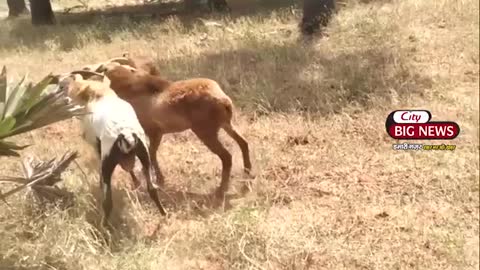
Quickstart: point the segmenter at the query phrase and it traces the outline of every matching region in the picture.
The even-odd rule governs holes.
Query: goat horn
[[[114,62],[116,62],[123,65],[127,64],[127,65],[131,62],[128,58],[124,57],[115,57],[117,58],[113,58],[107,61],[107,63]]]
[[[103,63],[95,63],[97,64],[88,65],[83,67],[82,70],[94,71],[95,69],[95,71],[101,66],[105,64]]]
[[[105,82],[106,78],[107,77],[103,74],[97,72],[85,70],[79,70],[69,73],[72,75],[78,75],[82,77],[80,78],[87,80],[95,76],[99,76],[99,78],[93,80],[98,81]]]
[[[115,64],[115,66],[121,66],[121,64],[117,62],[105,62],[100,64],[96,67],[95,72],[99,73],[103,73],[107,71],[108,70],[113,67],[112,64]]]
[[[69,74],[78,74],[82,76],[83,77],[87,78],[87,79],[93,76],[101,76],[103,79],[105,75],[97,72],[86,70],[75,70],[77,71],[73,71]]]

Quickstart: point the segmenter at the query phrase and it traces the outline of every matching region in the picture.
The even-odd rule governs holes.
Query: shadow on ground
[[[111,37],[120,32],[128,32],[148,39],[148,33],[152,33],[151,28],[174,17],[180,21],[186,34],[198,23],[200,18],[219,20],[227,16],[233,20],[243,17],[257,16],[295,5],[297,1],[289,0],[256,2],[252,0],[250,4],[242,4],[238,0],[239,4],[235,4],[231,13],[208,12],[202,9],[194,10],[185,10],[181,2],[174,2],[153,4],[110,7],[100,10],[95,10],[71,13],[56,13],[57,26],[32,26],[29,15],[22,16],[15,19],[6,20],[5,25],[0,28],[0,49],[13,50],[20,45],[33,49],[50,50],[44,41],[55,39],[59,44],[59,49],[63,51],[69,51],[75,48],[82,47],[85,42],[81,37],[87,30],[91,34],[89,38],[107,43],[112,43]]]
[[[169,217],[161,216],[147,192],[144,181],[142,180],[142,186],[136,190],[117,184],[112,186],[113,209],[110,218],[110,228],[105,228],[101,225],[103,213],[101,205],[101,191],[99,186],[95,184],[90,184],[90,191],[92,195],[92,206],[87,213],[86,217],[88,222],[94,226],[97,230],[95,233],[97,238],[101,239],[110,245],[113,251],[122,245],[117,246],[125,237],[129,239],[135,239],[143,236],[138,233],[143,231],[149,239],[153,239]],[[233,208],[231,201],[245,196],[248,191],[243,187],[239,193],[226,195],[223,205],[218,205],[213,193],[184,192],[175,187],[166,185],[166,187],[158,190],[159,197],[169,216],[173,215],[177,218],[184,219],[189,219],[201,217],[207,217],[212,214],[219,211],[228,211]],[[141,206],[141,208],[148,206],[152,212],[154,219],[147,221],[142,221],[138,219],[140,215],[131,206],[134,205]],[[148,223],[152,228],[147,229],[143,226]]]
[[[218,81],[227,94],[233,98],[237,106],[249,111],[264,112],[287,112],[293,109],[299,111],[319,113],[323,115],[341,112],[346,106],[354,105],[367,109],[372,106],[379,106],[392,103],[394,99],[399,99],[416,94],[422,95],[423,91],[431,86],[432,82],[430,78],[423,75],[411,65],[408,52],[382,44],[375,46],[359,47],[352,51],[330,50],[319,51],[309,44],[293,42],[262,43],[253,41],[243,48],[218,52],[203,53],[199,56],[184,56],[158,61],[158,65],[164,76],[172,80],[179,80],[191,77],[207,77]]]

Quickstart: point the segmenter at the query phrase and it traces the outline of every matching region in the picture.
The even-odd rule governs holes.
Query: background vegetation
[[[217,80],[237,105],[238,115],[235,120],[253,149],[256,178],[253,182],[253,191],[245,196],[236,195],[243,182],[240,151],[222,132],[222,137],[234,154],[231,207],[225,211],[210,208],[203,195],[211,191],[219,181],[220,161],[189,132],[166,136],[158,154],[166,179],[167,191],[160,196],[172,214],[168,220],[159,216],[143,191],[132,192],[128,190],[129,176],[119,170],[115,172],[115,220],[117,231],[110,236],[99,227],[98,178],[89,161],[90,150],[80,137],[78,123],[72,120],[20,136],[17,143],[32,142],[36,144],[28,149],[43,158],[62,154],[66,148],[80,151],[79,166],[72,166],[64,175],[65,188],[76,193],[74,206],[67,209],[52,209],[38,214],[20,193],[9,199],[11,207],[0,207],[0,269],[357,269],[478,269],[479,265],[479,2],[471,0],[394,0],[390,1],[347,1],[328,27],[328,37],[305,44],[298,40],[299,9],[287,8],[228,17],[213,14],[202,18],[169,17],[165,19],[93,18],[86,23],[67,23],[49,27],[31,27],[28,16],[3,22],[0,27],[0,60],[8,67],[10,76],[19,77],[28,72],[36,82],[51,72],[59,72],[119,55],[125,51],[154,57],[165,77],[173,79],[201,76]],[[393,141],[385,132],[384,120],[392,110],[406,108],[429,109],[435,120],[457,121],[462,133],[451,143],[458,145],[455,151],[400,152],[392,150]],[[16,159],[0,158],[1,175],[13,175],[18,167]]]

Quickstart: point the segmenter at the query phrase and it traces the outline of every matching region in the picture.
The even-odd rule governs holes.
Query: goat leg
[[[245,175],[251,178],[255,178],[251,171],[252,170],[252,166],[250,158],[250,154],[248,142],[240,135],[236,129],[231,123],[228,123],[222,126],[222,127],[230,137],[234,139],[239,146],[241,150],[243,159],[244,171]],[[252,189],[251,185],[252,185],[251,181],[247,180],[243,186],[241,190],[242,194],[246,194],[246,193],[251,191]]]
[[[164,177],[159,166],[159,164],[157,158],[157,152],[161,142],[162,138],[162,134],[154,134],[156,135],[151,135],[149,136],[150,140],[149,150],[150,158],[150,163],[154,170],[156,182],[156,186],[154,183],[154,187],[157,188],[157,185],[163,187],[164,185]]]
[[[230,177],[232,165],[232,156],[219,140],[218,135],[218,129],[212,130],[204,129],[200,129],[194,128],[193,131],[202,142],[214,153],[221,159],[222,165],[222,175],[221,182],[215,193],[217,199],[223,200],[226,192],[229,187]]]
[[[135,190],[139,188],[141,184],[140,183],[140,182],[136,176],[133,169],[129,173],[131,177],[133,184],[133,190]]]
[[[244,172],[249,175],[251,175],[252,166],[250,158],[249,147],[248,142],[240,135],[232,124],[228,123],[229,124],[226,124],[222,127],[231,138],[234,139],[239,146],[241,150],[243,159],[244,168]]]
[[[139,140],[136,146],[136,154],[140,161],[142,165],[143,172],[145,176],[147,184],[147,190],[152,200],[153,200],[161,214],[164,216],[168,215],[167,214],[164,208],[160,202],[159,199],[157,191],[154,187],[152,182],[151,171],[151,165],[149,155],[147,150],[143,143]]]
[[[104,225],[107,225],[109,217],[110,217],[113,206],[112,197],[111,182],[111,178],[114,170],[118,162],[116,154],[112,151],[111,153],[102,160],[101,173],[101,186],[102,190],[103,200],[102,204],[104,212]]]

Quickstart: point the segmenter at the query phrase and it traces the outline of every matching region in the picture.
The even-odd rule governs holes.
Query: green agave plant
[[[46,90],[52,78],[51,73],[34,85],[31,83],[25,85],[27,74],[16,84],[12,87],[9,86],[6,67],[4,66],[0,74],[0,156],[19,156],[18,151],[30,146],[26,145],[21,146],[9,141],[5,141],[4,139],[12,136],[27,132],[67,119],[84,114],[83,108],[71,103],[65,93],[58,88],[52,92],[46,93]]]
[[[37,129],[63,120],[82,115],[86,113],[83,108],[71,102],[67,95],[57,87],[54,91],[47,92],[47,88],[53,78],[50,74],[34,85],[30,83],[25,85],[27,74],[12,87],[8,86],[6,66],[4,66],[0,74],[0,156],[20,156],[18,151],[30,146],[26,145],[21,146],[3,139]],[[20,185],[4,193],[0,192],[0,200],[5,202],[6,198],[26,188],[30,188],[37,198],[53,200],[60,198],[71,197],[70,193],[64,189],[59,188],[54,185],[61,181],[60,175],[77,156],[77,152],[67,151],[61,159],[54,158],[48,161],[37,161],[29,158],[23,162],[24,176],[18,177],[7,177],[0,179],[0,183],[5,182],[14,183]]]

